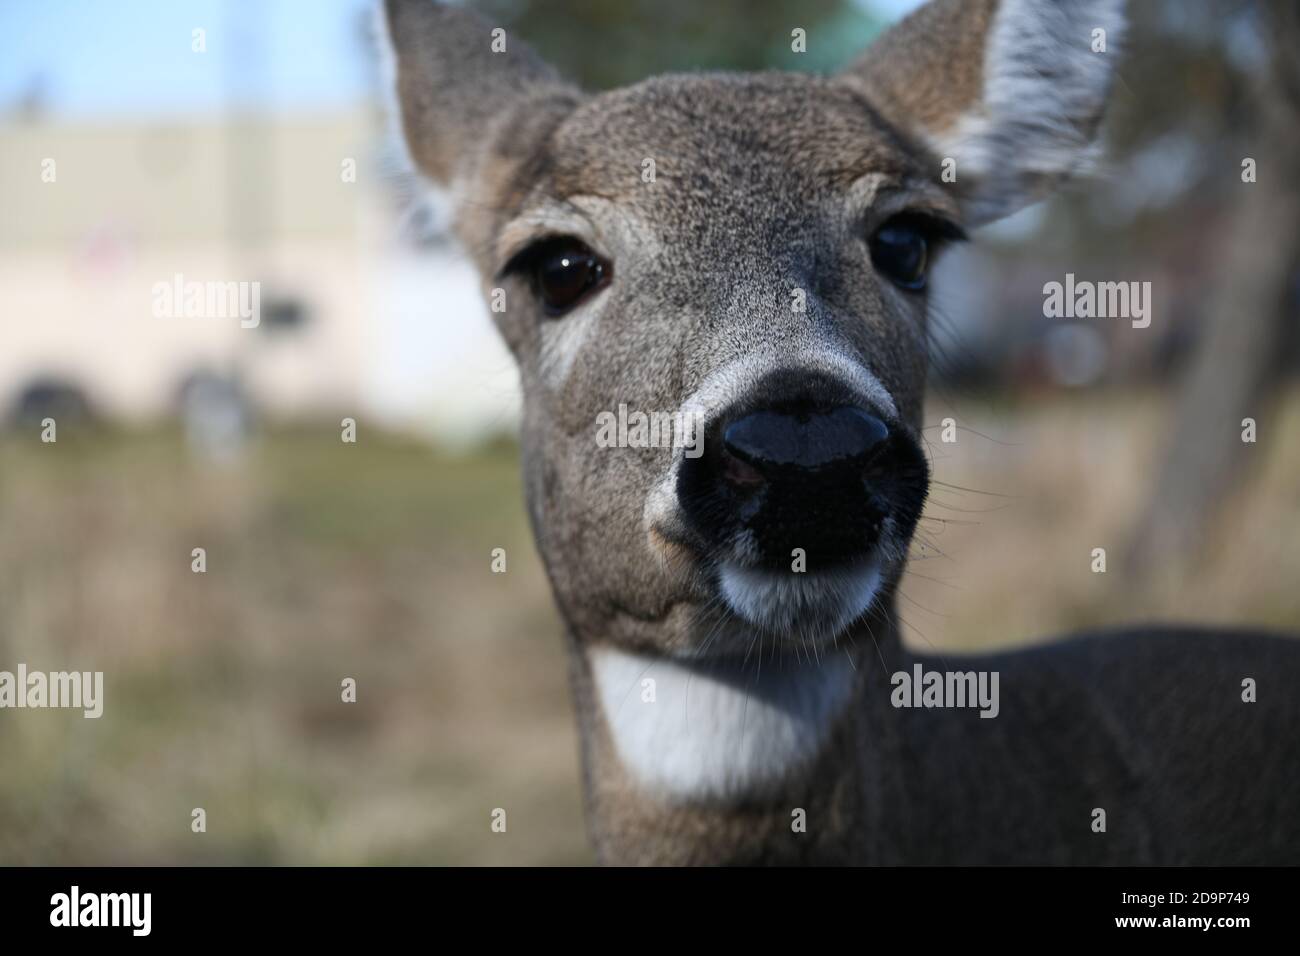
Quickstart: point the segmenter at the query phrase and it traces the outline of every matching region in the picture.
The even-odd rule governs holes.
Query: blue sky
[[[0,113],[39,84],[45,109],[58,117],[82,119],[183,115],[221,111],[233,105],[255,105],[269,110],[328,111],[365,99],[372,83],[358,25],[371,6],[370,0],[0,0],[0,37],[5,47],[0,58]],[[877,11],[893,18],[917,5],[921,0],[861,0]],[[207,53],[191,51],[192,30],[205,29]]]
[[[0,57],[0,109],[7,108],[39,79],[48,111],[63,117],[92,118],[218,111],[235,102],[254,100],[271,109],[329,109],[358,101],[367,93],[371,80],[359,43],[357,21],[370,6],[369,0],[1,0],[0,31],[5,50]],[[191,52],[193,29],[205,29],[207,53]]]

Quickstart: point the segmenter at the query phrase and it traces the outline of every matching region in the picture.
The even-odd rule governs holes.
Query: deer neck
[[[897,650],[893,611],[882,614],[859,639],[816,658],[721,663],[684,660],[631,653],[598,644],[573,642],[573,681],[582,740],[588,820],[599,859],[613,863],[702,863],[859,862],[881,856],[873,819],[880,802],[881,775],[871,769],[886,762],[890,745],[888,688],[873,639]]]

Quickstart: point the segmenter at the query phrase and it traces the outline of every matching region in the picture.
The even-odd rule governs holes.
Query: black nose
[[[777,570],[791,570],[802,549],[808,571],[862,560],[880,540],[886,517],[896,518],[895,528],[906,535],[919,512],[929,478],[923,455],[909,437],[890,428],[879,415],[849,400],[842,389],[796,387],[793,392],[783,389],[766,402],[750,403],[720,416],[706,428],[703,455],[683,461],[678,482],[678,498],[688,518],[721,556]]]
[[[862,470],[882,447],[890,433],[880,419],[858,407],[840,406],[825,412],[794,413],[765,410],[754,412],[725,425],[722,431],[723,452],[744,463],[766,479],[785,480],[813,477],[819,472],[842,471],[847,473]]]

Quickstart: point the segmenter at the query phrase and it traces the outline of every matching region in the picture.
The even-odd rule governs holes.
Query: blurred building
[[[176,414],[195,383],[223,383],[245,397],[254,414],[282,419],[322,419],[345,415],[458,443],[512,425],[517,401],[513,369],[491,326],[472,270],[450,243],[417,244],[403,240],[391,183],[376,155],[379,122],[368,112],[333,115],[215,119],[187,124],[66,125],[27,119],[0,127],[0,402],[6,411],[22,398],[55,387],[79,390],[94,414],[140,423]],[[195,317],[159,316],[154,293],[159,283],[173,284],[258,282],[260,312],[256,328],[233,312]]]

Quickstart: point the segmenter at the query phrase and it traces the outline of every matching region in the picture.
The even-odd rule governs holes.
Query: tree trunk
[[[1251,463],[1279,436],[1275,425],[1281,362],[1296,320],[1290,286],[1300,261],[1300,185],[1296,184],[1300,141],[1300,6],[1293,0],[1274,0],[1261,11],[1271,58],[1260,83],[1256,135],[1242,144],[1242,156],[1257,160],[1257,182],[1238,184],[1239,204],[1222,248],[1221,273],[1207,311],[1205,332],[1191,363],[1176,407],[1171,436],[1147,510],[1137,527],[1130,554],[1135,576],[1146,577],[1155,566],[1175,572],[1194,563],[1211,543],[1217,516],[1234,493],[1241,493]],[[1243,422],[1247,417],[1256,421],[1258,444],[1243,442]],[[1241,176],[1240,165],[1224,174]]]

